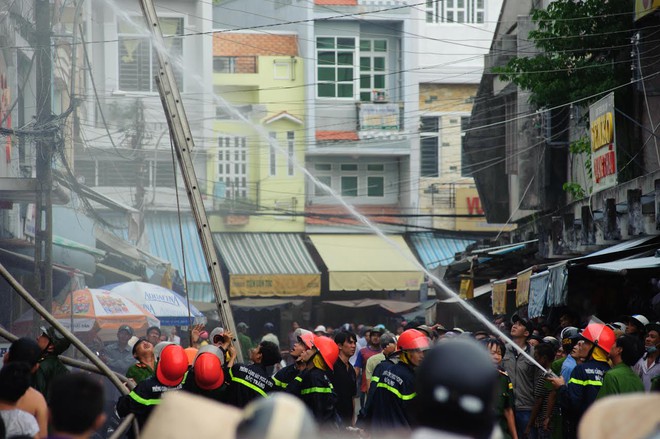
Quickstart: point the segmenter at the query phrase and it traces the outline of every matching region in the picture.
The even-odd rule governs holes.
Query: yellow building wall
[[[260,56],[258,60],[258,74],[214,74],[214,87],[220,95],[233,104],[258,106],[258,110],[253,112],[251,123],[240,120],[219,120],[214,123],[214,135],[246,136],[248,145],[248,189],[247,202],[252,204],[259,215],[239,215],[227,214],[229,200],[219,206],[222,210],[211,212],[209,221],[212,231],[251,232],[304,232],[304,216],[284,215],[304,213],[305,189],[305,178],[299,167],[294,166],[293,175],[288,172],[288,149],[287,132],[294,132],[294,161],[304,167],[305,148],[304,129],[304,96],[302,59],[295,57]],[[207,168],[209,179],[208,191],[212,194],[214,182],[218,179],[218,152],[210,153]],[[276,175],[270,175],[270,148],[268,137],[271,132],[275,133],[277,142],[283,150],[276,150]],[[236,211],[246,211],[244,204],[235,203]],[[291,117],[285,116],[275,121],[269,121],[284,112]]]

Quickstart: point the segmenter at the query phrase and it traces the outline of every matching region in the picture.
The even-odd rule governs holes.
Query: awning
[[[109,249],[108,252],[114,252],[122,256],[126,257],[153,267],[158,266],[166,266],[170,264],[169,261],[163,259],[150,254],[133,245],[122,238],[110,232],[99,227],[96,227],[94,231],[95,237],[96,239]]]
[[[110,281],[111,283],[116,281],[120,282],[129,281],[139,281],[143,280],[141,276],[121,270],[117,268],[101,263],[97,263],[96,266],[97,271],[105,272],[106,276],[106,281]]]
[[[660,250],[658,250],[655,256],[620,260],[606,263],[594,264],[588,265],[588,269],[592,270],[617,274],[624,276],[632,272],[640,273],[647,271],[649,272],[660,273]]]
[[[585,266],[595,264],[599,264],[613,261],[636,255],[645,251],[651,251],[660,247],[660,235],[642,237],[626,241],[606,248],[587,255],[569,260],[568,263],[569,269],[578,266]]]
[[[418,290],[424,278],[423,273],[416,263],[416,259],[404,240],[400,235],[388,235],[388,239],[396,245],[396,249],[387,241],[376,235],[356,235],[329,234],[325,235],[309,235],[313,243],[327,267],[329,275],[329,290],[334,291],[393,291]]]
[[[320,296],[320,273],[307,250],[300,234],[288,233],[213,233],[213,240],[230,274],[230,297],[279,296]]]
[[[456,253],[463,252],[467,247],[476,242],[472,240],[457,238],[440,237],[431,232],[424,232],[422,233],[413,233],[409,235],[409,239],[418,255],[424,266],[430,269],[434,269],[439,265],[447,265],[453,260]]]
[[[53,235],[52,238],[52,244],[62,247],[87,253],[93,256],[101,258],[105,257],[106,253],[105,251],[97,249],[98,248],[88,246],[61,236]]]
[[[230,302],[230,307],[245,310],[256,309],[263,309],[268,310],[280,308],[290,305],[296,307],[301,306],[305,301],[301,299],[297,300],[285,299],[255,298],[244,298],[246,299],[232,300]]]
[[[351,308],[363,308],[377,306],[382,308],[394,314],[399,314],[407,312],[417,308],[421,305],[419,302],[405,302],[393,300],[362,299],[364,300],[354,300],[332,301],[325,301],[322,303]]]
[[[506,245],[487,248],[474,250],[470,253],[475,254],[482,255],[482,254],[495,256],[498,255],[502,255],[506,254],[523,249],[529,244],[538,242],[538,238],[534,240],[532,240],[516,243]]]
[[[177,213],[167,214],[162,212],[153,216],[149,215],[145,218],[146,230],[149,238],[150,252],[160,258],[170,261],[173,268],[177,269],[182,277],[186,275],[188,294],[191,300],[212,301],[214,298],[209,275],[206,269],[206,263],[196,225],[194,220],[191,216],[182,218],[180,227]],[[180,235],[182,235],[184,255],[182,255]],[[184,269],[184,256],[185,258],[185,272]]]

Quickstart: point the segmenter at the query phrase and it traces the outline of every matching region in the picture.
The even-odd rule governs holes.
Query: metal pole
[[[213,242],[201,194],[196,176],[190,151],[194,148],[194,142],[180,94],[170,63],[159,22],[152,0],[139,0],[148,26],[153,34],[153,43],[157,52],[160,69],[156,79],[160,95],[184,182],[186,187],[190,204],[196,223],[209,274],[215,295],[219,313],[222,317],[224,325],[231,330],[234,335],[234,346],[237,352],[238,361],[244,361],[240,345],[236,340],[237,332],[226,289],[222,277],[220,266]]]
[[[104,363],[95,354],[56,319],[27,291],[18,282],[7,270],[1,263],[0,265],[0,274],[25,301],[53,327],[57,330],[67,339],[95,365],[100,370],[107,376],[120,391],[123,394],[129,394],[128,390],[117,377],[111,369]]]
[[[53,138],[52,134],[40,134],[36,141],[36,174],[38,187],[36,196],[35,211],[35,279],[39,299],[46,309],[51,310],[52,294],[52,180]],[[52,85],[51,36],[51,9],[49,0],[35,0],[35,6],[36,74],[36,128],[45,128],[52,117],[51,89]]]

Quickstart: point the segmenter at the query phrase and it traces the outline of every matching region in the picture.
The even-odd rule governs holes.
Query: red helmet
[[[339,348],[333,339],[323,336],[314,336],[313,342],[314,348],[315,346],[318,351],[326,364],[332,371],[334,367],[334,363],[337,361],[339,354]]]
[[[591,323],[581,332],[580,336],[609,353],[616,340],[616,337],[613,330],[604,324],[598,323]]]
[[[215,346],[209,345],[201,348],[196,357],[194,363],[194,376],[196,384],[202,389],[207,390],[213,390],[219,388],[224,382],[224,372],[222,368],[222,352]]]
[[[299,342],[303,344],[306,348],[306,349],[310,349],[313,348],[315,335],[310,331],[305,331],[299,336],[298,337]]]
[[[408,329],[401,334],[398,339],[397,344],[397,350],[402,351],[408,350],[425,349],[429,349],[429,340],[426,335],[422,332],[416,329]]]
[[[188,369],[188,358],[183,348],[178,345],[168,345],[163,350],[160,356],[156,370],[156,376],[160,383],[170,387],[179,385],[183,379]]]

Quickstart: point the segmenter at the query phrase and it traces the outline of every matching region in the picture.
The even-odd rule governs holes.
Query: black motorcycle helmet
[[[488,438],[494,429],[495,417],[494,407],[498,385],[498,373],[490,356],[483,346],[471,339],[456,338],[441,342],[428,351],[417,372],[416,395],[415,401],[417,420],[420,425],[428,428],[465,435],[476,438]]]
[[[49,340],[51,345],[54,347],[53,354],[60,355],[68,349],[71,343],[68,339],[67,339],[58,331],[53,327],[49,327],[47,328],[42,326],[40,329],[42,334],[46,336]]]

